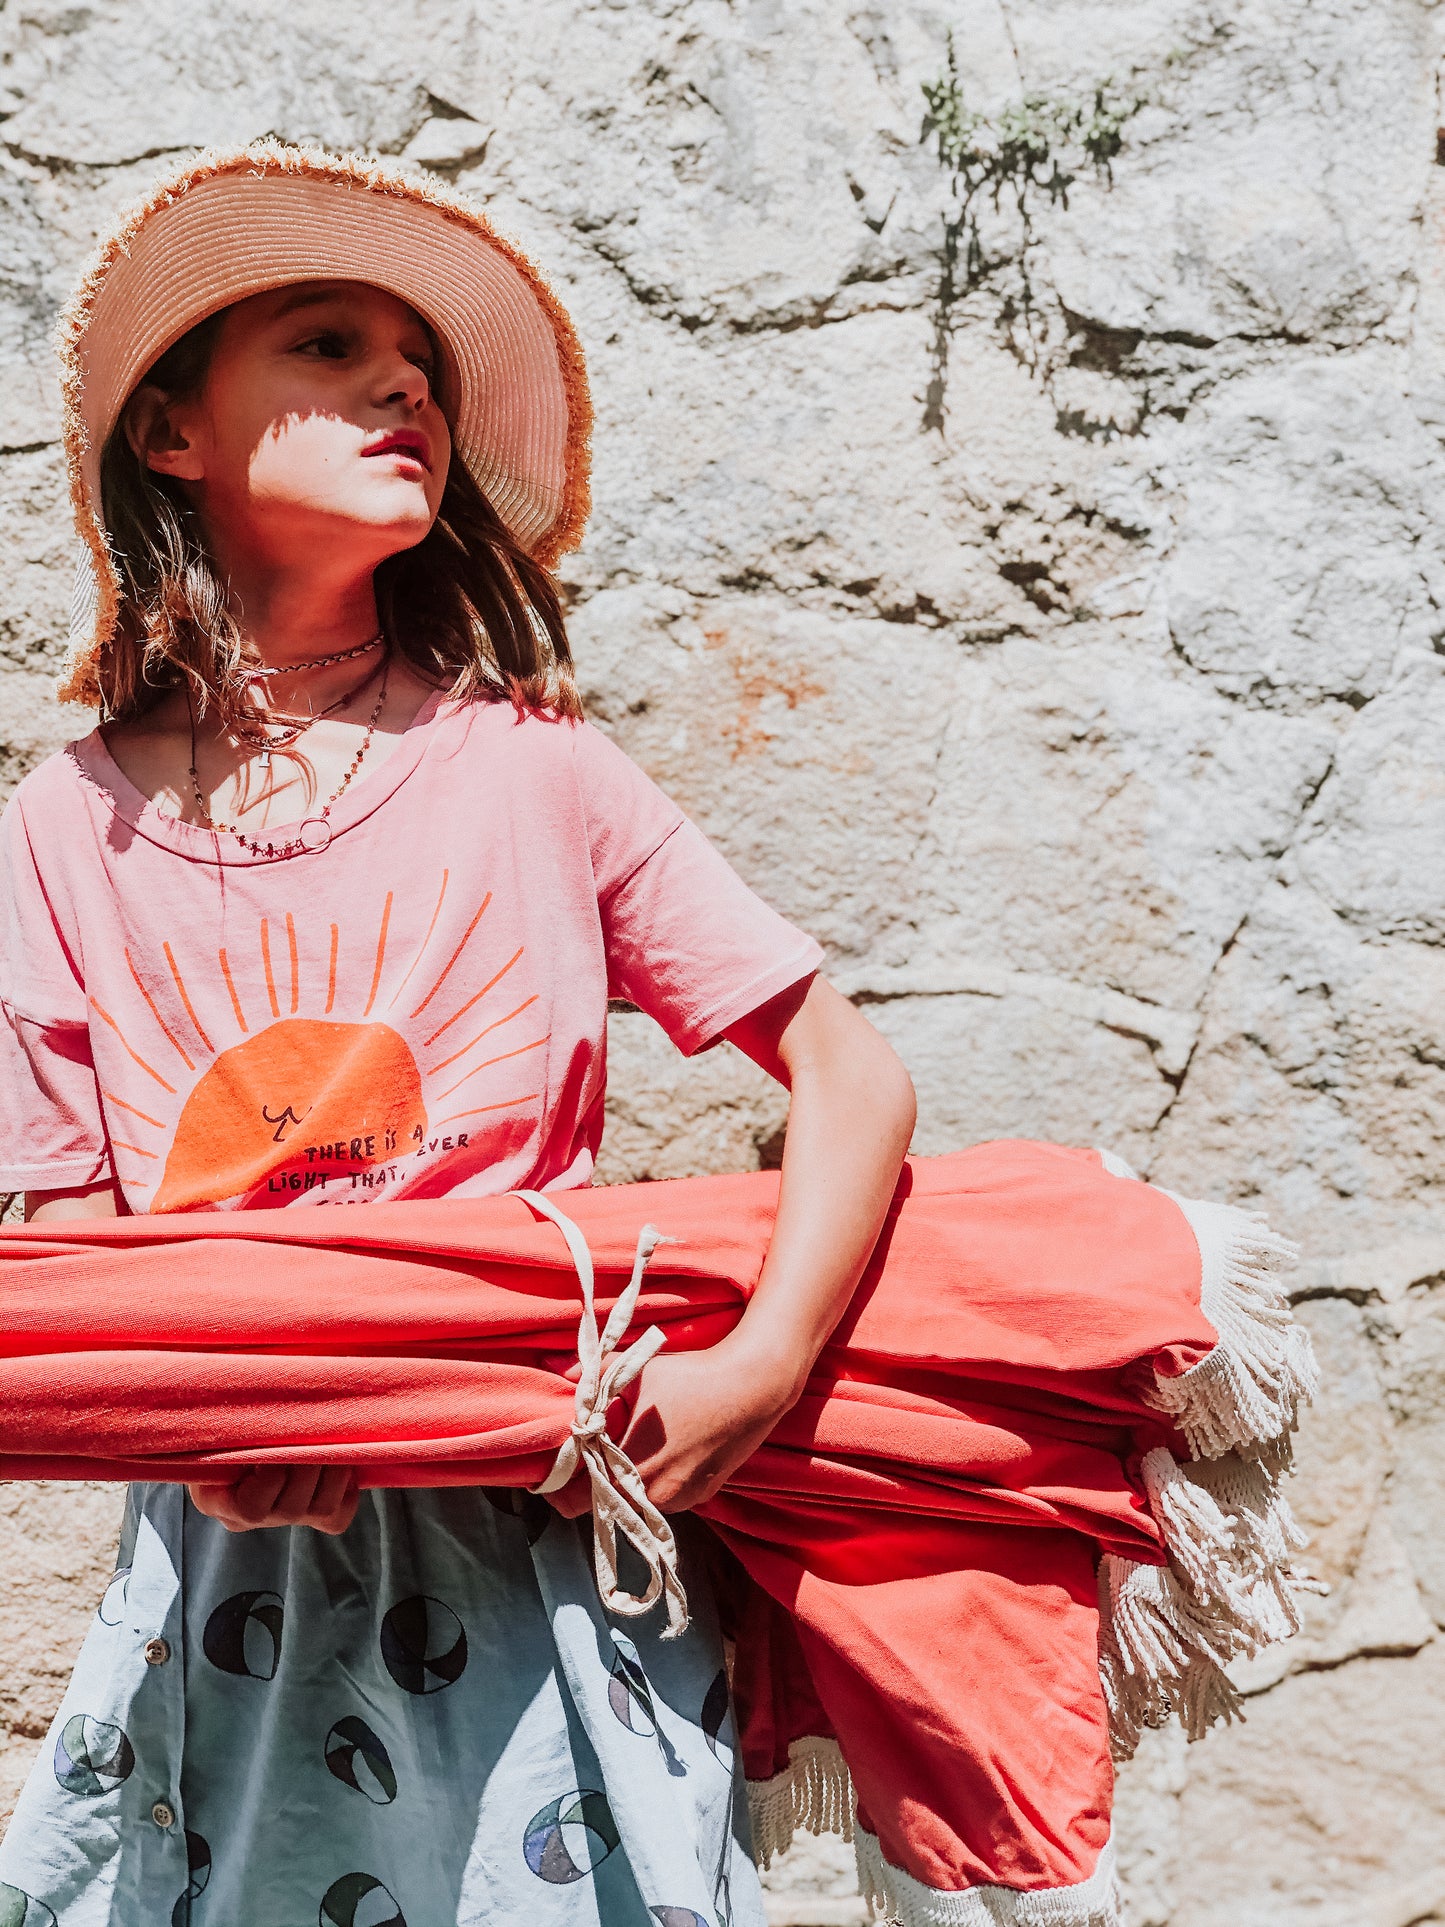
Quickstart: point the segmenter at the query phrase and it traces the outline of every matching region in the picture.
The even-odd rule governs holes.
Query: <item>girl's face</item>
[[[126,432],[146,465],[185,483],[219,559],[282,566],[325,556],[326,566],[370,566],[423,540],[438,513],[450,458],[449,429],[433,393],[435,348],[420,317],[399,298],[362,282],[316,281],[265,292],[238,303],[223,316],[205,381],[194,397],[173,399],[143,385],[129,406]]]

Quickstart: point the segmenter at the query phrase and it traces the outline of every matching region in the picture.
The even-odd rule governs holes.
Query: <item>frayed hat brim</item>
[[[57,691],[63,700],[99,703],[98,667],[115,631],[120,590],[101,515],[99,459],[129,395],[158,357],[198,321],[246,296],[302,280],[347,279],[379,285],[415,307],[438,337],[454,448],[517,540],[547,568],[579,540],[587,514],[591,409],[582,351],[570,318],[536,267],[470,203],[443,182],[380,162],[268,141],[202,154],[168,175],[103,238],[58,321],[66,455],[83,563],[72,615],[69,658]]]

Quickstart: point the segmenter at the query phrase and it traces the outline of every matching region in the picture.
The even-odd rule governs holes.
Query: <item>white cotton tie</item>
[[[650,1224],[639,1232],[632,1275],[599,1336],[595,1307],[593,1263],[581,1229],[544,1194],[525,1188],[514,1193],[560,1229],[575,1265],[583,1303],[577,1339],[581,1374],[576,1390],[574,1419],[548,1476],[532,1490],[543,1495],[558,1491],[570,1481],[580,1465],[586,1468],[591,1487],[596,1580],[604,1608],[619,1615],[637,1615],[650,1609],[659,1597],[665,1597],[668,1623],[664,1637],[677,1637],[688,1625],[687,1601],[679,1573],[677,1544],[668,1520],[651,1501],[635,1465],[607,1431],[606,1416],[610,1403],[631,1383],[666,1341],[662,1330],[652,1325],[623,1353],[616,1350],[635,1313],[646,1265],[659,1244],[669,1242]],[[631,1542],[648,1567],[649,1582],[641,1596],[628,1593],[619,1585],[617,1533]]]

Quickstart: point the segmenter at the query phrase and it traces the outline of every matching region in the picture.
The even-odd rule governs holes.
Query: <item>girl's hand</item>
[[[707,1351],[658,1354],[643,1370],[631,1420],[620,1442],[640,1474],[654,1504],[664,1512],[686,1511],[706,1502],[767,1437],[797,1397],[802,1385],[791,1369],[783,1369],[726,1340]]]
[[[680,1512],[703,1504],[760,1445],[796,1399],[803,1381],[792,1368],[780,1369],[750,1355],[736,1334],[710,1350],[660,1354],[646,1365],[637,1382],[637,1394],[626,1429],[619,1432],[616,1416],[611,1429],[639,1472],[654,1504],[664,1512]],[[591,1488],[585,1473],[580,1473],[548,1501],[565,1517],[577,1517],[591,1509]],[[580,1369],[574,1366],[566,1375],[575,1381]],[[620,1417],[621,1400],[611,1410]]]
[[[231,1532],[242,1532],[260,1527],[305,1524],[332,1535],[344,1533],[356,1514],[359,1493],[352,1470],[346,1467],[258,1468],[226,1483],[195,1483],[186,1488],[197,1509],[222,1523]]]

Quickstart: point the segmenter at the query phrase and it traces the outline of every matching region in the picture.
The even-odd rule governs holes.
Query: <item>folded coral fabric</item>
[[[859,1817],[861,1862],[876,1899],[908,1918],[955,1918],[939,1897],[993,1888],[1041,1895],[1072,1887],[1100,1920],[1109,1824],[1108,1727],[1119,1750],[1175,1709],[1195,1733],[1235,1704],[1219,1665],[1292,1627],[1291,1525],[1277,1489],[1283,1446],[1313,1369],[1277,1279],[1288,1250],[1243,1212],[1175,1200],[1089,1152],[1010,1141],[909,1163],[865,1278],[798,1405],[703,1513],[731,1556],[722,1583],[738,1640],[736,1695],[762,1853],[784,1846],[794,1827]],[[571,1437],[578,1400],[564,1373],[577,1357],[579,1263],[555,1224],[522,1197],[373,1204],[362,1212],[195,1214],[26,1227],[0,1233],[0,1474],[6,1477],[192,1479],[262,1462],[349,1462],[368,1484],[540,1485]],[[761,1271],[776,1205],[777,1177],[759,1173],[554,1194],[587,1243],[601,1313],[623,1296],[645,1224],[662,1233],[617,1354],[652,1325],[676,1348],[710,1345],[737,1319]]]

